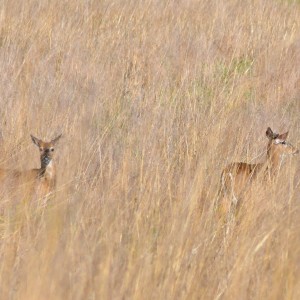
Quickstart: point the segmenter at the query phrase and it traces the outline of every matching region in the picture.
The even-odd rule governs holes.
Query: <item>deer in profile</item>
[[[287,141],[288,132],[282,134],[274,133],[269,126],[266,132],[266,137],[268,138],[267,151],[267,157],[264,163],[251,164],[240,162],[235,162],[230,164],[223,169],[221,176],[221,185],[220,192],[223,197],[221,205],[222,205],[222,210],[228,211],[232,206],[236,207],[240,199],[239,199],[243,193],[256,177],[261,174],[263,179],[270,180],[275,177],[279,170],[281,164],[282,156],[287,154],[294,155],[299,153],[299,150]]]
[[[43,141],[31,135],[32,140],[35,145],[39,147],[40,155],[41,167],[37,169],[33,169],[24,171],[12,170],[8,170],[0,169],[0,177],[1,185],[7,186],[8,184],[10,189],[14,189],[18,187],[23,187],[22,191],[30,192],[34,191],[38,195],[45,196],[51,192],[55,188],[56,182],[56,174],[55,165],[53,160],[54,156],[55,147],[58,141],[61,137],[61,134],[54,139],[49,142]]]

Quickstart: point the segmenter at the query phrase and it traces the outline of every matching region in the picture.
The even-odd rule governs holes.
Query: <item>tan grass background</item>
[[[1,168],[27,169],[39,166],[38,151],[30,140],[30,133],[48,140],[61,132],[64,136],[56,150],[58,181],[56,196],[46,207],[32,206],[30,212],[21,205],[12,208],[9,195],[1,190],[0,247],[0,299],[274,299],[300,299],[300,186],[300,156],[288,159],[276,183],[265,188],[258,183],[246,198],[229,234],[225,235],[223,226],[213,212],[221,169],[230,161],[263,161],[266,144],[265,131],[268,125],[278,131],[290,130],[290,141],[299,147],[300,125],[300,1],[230,0],[226,1],[92,0],[61,1],[57,0],[1,0],[0,5],[0,90]]]

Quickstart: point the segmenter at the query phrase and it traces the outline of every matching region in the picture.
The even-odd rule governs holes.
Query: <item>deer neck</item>
[[[55,176],[55,167],[52,159],[48,161],[41,159],[41,163],[40,176],[45,178],[49,180],[53,179]]]
[[[268,151],[266,165],[267,165],[267,169],[271,175],[275,173],[279,170],[281,163],[281,155],[275,152]]]

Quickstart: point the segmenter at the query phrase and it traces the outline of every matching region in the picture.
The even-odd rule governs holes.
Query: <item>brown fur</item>
[[[242,162],[234,162],[225,167],[221,176],[221,188],[222,196],[221,209],[223,212],[229,210],[232,204],[237,204],[238,200],[247,189],[247,188],[258,175],[262,173],[263,179],[270,179],[279,171],[281,156],[284,154],[296,154],[300,151],[286,141],[289,132],[282,134],[277,134],[272,131],[270,127],[267,128],[266,135],[269,140],[267,148],[267,158],[264,163],[254,164],[250,164]]]
[[[3,187],[11,193],[18,187],[18,191],[23,195],[31,195],[33,191],[39,198],[47,195],[55,188],[56,182],[56,172],[54,163],[53,159],[54,155],[54,147],[57,143],[61,136],[61,135],[49,142],[45,142],[33,136],[31,136],[33,143],[38,146],[40,151],[41,167],[37,169],[33,169],[24,171],[12,170],[8,170],[0,169],[0,182],[2,187]]]

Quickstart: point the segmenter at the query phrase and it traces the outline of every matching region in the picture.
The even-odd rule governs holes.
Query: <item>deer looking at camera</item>
[[[30,193],[30,195],[33,190],[37,196],[43,197],[47,195],[55,188],[56,182],[56,176],[55,165],[53,160],[55,147],[58,141],[61,137],[61,134],[54,139],[49,142],[43,141],[31,135],[32,140],[35,145],[39,147],[40,153],[41,167],[37,169],[33,169],[24,171],[12,170],[0,170],[0,178],[1,188],[4,187],[14,191],[18,186],[23,193]]]
[[[31,170],[35,179],[38,179],[38,183],[42,188],[45,192],[49,192],[55,188],[56,184],[56,173],[55,166],[53,161],[55,146],[62,135],[57,136],[57,137],[49,142],[45,142],[31,135],[32,141],[39,147],[40,153],[41,166],[39,169],[35,169]]]
[[[282,156],[285,154],[290,154],[294,155],[299,153],[299,150],[297,149],[287,141],[288,132],[282,134],[278,134],[272,131],[273,130],[268,126],[266,133],[268,139],[267,152],[267,158],[265,162],[256,164],[251,164],[240,162],[234,162],[225,167],[221,176],[221,187],[220,192],[227,198],[223,197],[222,210],[228,211],[232,205],[236,206],[238,204],[239,198],[246,189],[259,174],[263,174],[264,178],[271,179],[276,176],[276,174],[279,170]]]

